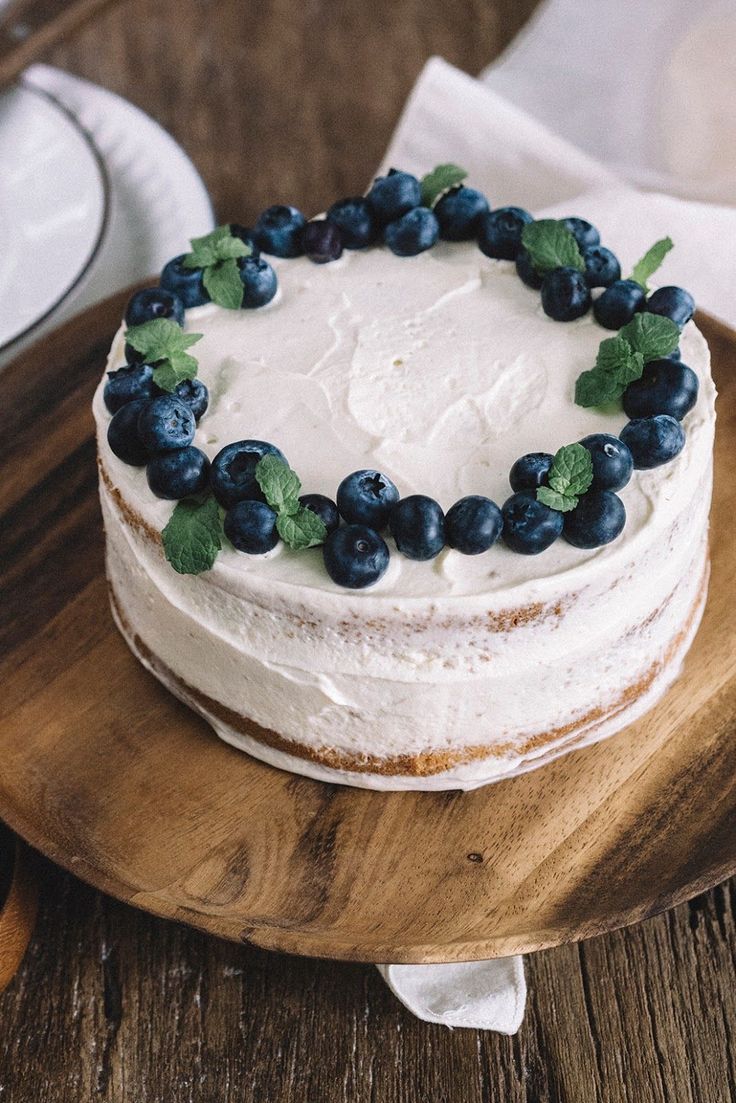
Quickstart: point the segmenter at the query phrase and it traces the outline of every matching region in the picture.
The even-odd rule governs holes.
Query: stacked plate
[[[171,256],[186,249],[190,237],[207,232],[213,225],[212,208],[202,181],[186,155],[155,122],[122,99],[91,84],[45,66],[35,66],[26,72],[21,84],[0,95],[0,311],[0,366],[12,358],[21,348],[78,311],[129,284],[155,274]]]

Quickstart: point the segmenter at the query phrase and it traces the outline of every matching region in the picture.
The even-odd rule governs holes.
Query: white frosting
[[[584,409],[573,403],[575,379],[593,364],[600,341],[606,335],[590,315],[571,324],[556,323],[542,313],[538,294],[522,285],[511,262],[490,261],[473,245],[442,244],[415,258],[398,258],[385,249],[346,253],[338,262],[317,267],[305,258],[275,262],[281,287],[274,303],[255,311],[228,311],[212,305],[187,311],[187,329],[205,334],[193,350],[199,361],[199,374],[211,391],[211,405],[200,425],[195,443],[212,457],[226,444],[248,437],[277,443],[302,480],[304,491],[334,495],[341,478],[353,470],[374,466],[394,479],[402,494],[426,493],[447,509],[463,494],[483,493],[501,504],[509,494],[508,471],[516,458],[527,451],[553,451],[592,432],[619,432],[625,416]],[[448,548],[432,563],[416,563],[395,554],[385,578],[359,598],[368,603],[396,595],[482,594],[580,568],[582,562],[626,556],[626,546],[647,524],[655,502],[698,449],[692,438],[704,427],[709,438],[713,397],[704,342],[692,324],[682,336],[683,360],[703,367],[701,400],[687,421],[690,443],[684,462],[637,474],[623,493],[628,523],[621,539],[596,552],[582,552],[561,540],[541,556],[520,556],[498,544],[489,554],[470,558]],[[247,557],[229,548],[218,559],[214,573],[227,587],[237,587],[248,573],[264,576],[272,588],[281,582],[345,593],[326,576],[319,551],[292,553],[281,544],[266,557]],[[163,529],[172,506],[151,496],[143,470],[125,466],[112,455],[102,435],[101,449],[107,469],[128,500],[156,529]],[[110,367],[123,364],[122,332],[113,346]],[[99,390],[94,407],[101,428],[109,421]]]
[[[668,655],[667,670],[701,586],[710,491],[715,394],[704,340],[691,323],[682,334],[683,359],[700,375],[698,406],[686,417],[687,446],[674,462],[650,472],[637,472],[622,493],[628,519],[623,535],[608,547],[585,553],[560,540],[542,555],[526,558],[498,545],[482,556],[468,557],[447,549],[433,563],[412,563],[393,550],[389,570],[378,585],[366,591],[345,591],[328,580],[318,549],[296,553],[280,546],[267,556],[249,557],[226,548],[211,572],[197,578],[176,575],[158,549],[124,524],[104,487],[102,497],[108,540],[108,571],[127,623],[168,669],[194,689],[319,754],[320,748],[380,757],[503,745],[493,763],[474,761],[439,779],[388,779],[389,787],[473,785],[518,768],[528,738],[585,721],[592,709],[615,707],[625,692]],[[550,321],[508,263],[487,261],[473,245],[443,245],[414,259],[399,259],[383,249],[348,254],[338,263],[317,267],[305,259],[277,262],[281,291],[272,305],[257,311],[230,312],[211,306],[187,312],[187,329],[205,334],[194,350],[212,399],[195,441],[211,456],[229,442],[249,436],[278,443],[308,490],[333,495],[342,476],[359,467],[376,467],[394,478],[402,493],[429,493],[447,508],[464,493],[484,493],[501,503],[509,493],[508,469],[526,451],[552,451],[593,431],[618,432],[626,418],[574,406],[574,381],[592,364],[604,332],[589,317],[568,325]],[[173,508],[150,493],[142,470],[122,465],[107,448],[102,383],[94,400],[103,468],[129,507],[160,532]],[[122,334],[111,352],[111,367],[122,362]],[[532,607],[533,615],[514,624],[515,612]]]

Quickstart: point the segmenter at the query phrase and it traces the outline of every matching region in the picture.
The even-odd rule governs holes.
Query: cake
[[[222,739],[264,762],[321,780],[381,789],[468,789],[542,765],[560,754],[615,733],[648,710],[674,681],[700,622],[706,596],[715,396],[706,342],[672,288],[637,297],[620,326],[614,308],[632,299],[614,264],[603,291],[582,291],[610,261],[582,219],[557,224],[564,253],[545,268],[527,226],[551,228],[522,215],[493,219],[483,198],[454,178],[432,201],[390,212],[383,243],[361,248],[359,212],[375,225],[388,220],[379,195],[338,205],[329,219],[306,224],[291,207],[270,208],[251,232],[231,225],[195,243],[189,261],[166,266],[160,288],[133,299],[94,399],[110,594],[115,621],[133,653],[169,690],[203,716]],[[349,501],[349,472],[377,472],[411,504],[375,523],[382,559],[370,585],[340,585],[330,561],[338,542],[326,512],[316,546],[290,548],[274,527],[270,551],[246,553],[254,518],[270,515],[259,490],[248,497],[249,529],[237,528],[233,501],[211,497],[218,453],[242,440],[272,443],[275,473],[295,471],[304,492]],[[166,444],[151,410],[157,395],[168,396],[189,354],[209,398],[193,439]],[[590,438],[628,442],[607,450],[633,455],[636,468],[621,488],[594,463],[579,486],[556,477],[551,458],[580,457],[562,447]],[[198,574],[172,552],[175,471],[195,490],[188,504],[207,523],[188,550],[196,556],[225,516],[225,532]],[[167,361],[135,348],[136,326],[161,317],[177,333],[202,335]],[[451,505],[469,495],[499,504],[482,508],[487,549],[471,548]],[[654,357],[637,352],[631,318],[677,325],[666,356]],[[601,350],[606,347],[635,368],[616,382]],[[556,530],[543,551],[523,541],[538,539],[537,514]],[[583,406],[586,379],[617,389]],[[179,446],[200,449],[198,470],[184,469]],[[341,548],[361,521],[347,502]],[[244,308],[228,298],[234,270],[243,281]],[[666,455],[667,432],[684,436]],[[181,402],[198,401],[185,381]],[[127,417],[128,437],[110,429]],[[575,294],[588,298],[577,312]]]

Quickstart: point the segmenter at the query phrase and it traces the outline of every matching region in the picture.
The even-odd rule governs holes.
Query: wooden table
[[[339,1103],[650,1103],[722,1103],[736,1098],[736,988],[733,977],[736,942],[736,902],[732,883],[630,931],[536,955],[528,961],[529,1001],[525,1023],[516,1038],[429,1026],[406,1014],[372,968],[282,957],[215,940],[144,915],[101,895],[38,859],[44,885],[39,925],[22,970],[0,1001],[0,1097],[4,1103],[82,1103],[90,1099],[132,1103]],[[230,0],[126,0],[48,59],[119,92],[148,111],[176,136],[201,169],[221,219],[249,220],[270,201],[292,201],[312,213],[339,194],[361,190],[379,160],[405,97],[425,59],[434,52],[475,73],[510,39],[536,4],[533,0],[376,0],[372,1],[267,0],[259,4]]]

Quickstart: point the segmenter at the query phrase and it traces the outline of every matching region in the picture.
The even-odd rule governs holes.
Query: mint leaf
[[[525,225],[522,232],[522,245],[528,252],[533,266],[539,274],[545,274],[557,267],[568,266],[584,272],[584,263],[579,246],[572,232],[560,221],[552,219],[543,219]]]
[[[577,443],[561,447],[556,454],[548,475],[548,486],[537,488],[537,500],[555,510],[566,512],[576,507],[580,496],[588,490],[593,480],[593,471],[592,458],[588,450],[581,444]]]
[[[301,488],[301,483],[297,475],[288,465],[273,455],[265,455],[259,461],[255,469],[255,476],[269,506],[278,513],[293,514],[300,508],[298,499]]]
[[[200,340],[202,334],[186,334],[178,324],[169,319],[151,319],[141,325],[129,328],[125,333],[125,341],[143,356],[145,362],[153,365],[153,381],[164,390],[173,391],[178,383],[186,379],[193,379],[197,374],[198,364],[196,359],[185,350]]]
[[[324,543],[327,536],[327,529],[323,522],[314,512],[303,506],[299,505],[296,512],[279,514],[276,524],[277,530],[282,540],[290,547],[298,550]]]
[[[600,344],[596,359],[596,369],[611,374],[617,373],[622,359],[628,356],[631,352],[631,347],[626,340],[617,335],[603,340]]]
[[[644,358],[640,352],[634,350],[631,344],[623,335],[623,329],[620,334],[602,341],[599,347],[595,368],[581,374],[576,383],[575,394],[575,403],[584,407],[604,405],[620,398],[629,383],[641,377],[644,365]]]
[[[194,357],[185,352],[172,352],[170,356],[155,364],[153,370],[153,382],[164,391],[173,392],[179,383],[196,377],[198,369],[198,362]]]
[[[222,522],[218,504],[212,496],[202,502],[192,499],[185,499],[177,503],[169,521],[161,534],[166,559],[179,574],[199,574],[211,568],[222,545]]]
[[[571,495],[580,495],[586,492],[592,483],[593,475],[592,457],[589,451],[582,444],[576,443],[561,448],[557,451],[548,475],[548,483],[551,488],[566,496]]]
[[[548,487],[542,486],[537,489],[537,500],[550,508],[560,512],[567,512],[575,508],[579,500],[575,497],[567,497]]]
[[[677,324],[667,317],[641,311],[619,331],[619,336],[628,342],[631,347],[643,357],[644,362],[668,356],[678,345],[680,334]]]
[[[190,269],[201,269],[203,273],[203,283],[213,302],[227,309],[237,309],[242,306],[243,288],[237,263],[238,259],[252,254],[252,247],[233,235],[228,225],[218,227],[210,233],[191,241],[192,250],[182,260],[183,266]]]
[[[160,318],[151,320],[138,326],[128,328],[124,335],[126,342],[145,357],[146,362],[151,363],[168,357],[171,352],[183,351],[201,339],[202,334],[186,334],[177,323],[168,318]]]
[[[236,259],[221,260],[210,266],[204,268],[203,283],[213,302],[227,309],[239,309],[242,304],[244,289]]]
[[[298,499],[302,484],[295,472],[285,463],[271,454],[261,457],[255,469],[255,476],[268,504],[277,514],[276,528],[281,538],[288,547],[299,550],[323,543],[327,536],[326,526],[316,514],[299,503]]]
[[[595,369],[613,377],[624,386],[641,376],[644,364],[644,360],[641,354],[633,349],[632,344],[620,335],[601,342],[597,356]]]
[[[421,179],[421,199],[423,204],[428,207],[433,207],[441,197],[453,188],[461,184],[467,177],[467,171],[454,164],[449,163],[438,165]]]
[[[632,274],[629,278],[640,285],[645,292],[649,292],[648,280],[659,268],[668,252],[672,249],[674,244],[668,236],[654,243],[654,244],[635,265]]]
[[[251,255],[252,251],[251,247],[232,234],[228,225],[218,227],[206,235],[191,240],[191,250],[182,260],[183,267],[192,269],[199,268],[205,269],[223,261]]]
[[[575,403],[582,407],[592,407],[605,405],[614,401],[620,397],[624,390],[619,384],[615,375],[595,370],[590,370],[581,373],[576,382],[575,391]]]

